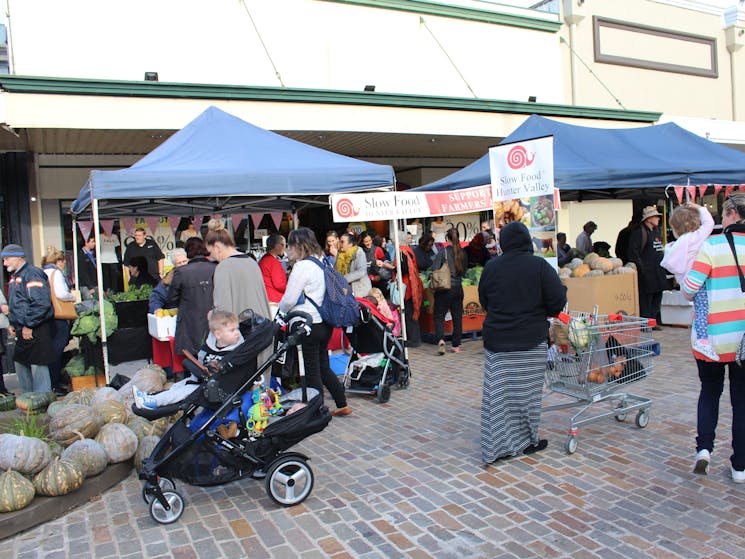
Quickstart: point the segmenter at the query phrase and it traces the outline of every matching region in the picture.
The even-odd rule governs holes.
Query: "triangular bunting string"
[[[232,214],[231,217],[234,232],[235,231],[237,231],[238,227],[243,219],[244,218],[244,214]]]
[[[181,218],[178,216],[170,216],[167,218],[169,226],[172,232],[175,234],[175,233],[178,228],[179,223],[180,225]]]
[[[718,196],[719,193],[723,187],[723,185],[719,184],[715,184],[714,186],[714,190],[715,196]]]
[[[135,226],[135,218],[129,217],[120,218],[120,227],[125,235],[132,234]]]
[[[78,221],[78,226],[81,232],[82,237],[84,242],[89,238],[93,225],[92,221]]]
[[[683,204],[683,198],[685,187],[683,186],[674,186],[674,191],[679,204]]]
[[[705,194],[708,187],[708,185],[699,185],[698,190],[699,198],[700,196],[702,199]]]
[[[260,226],[259,225],[263,217],[263,214],[250,214],[251,221],[255,230],[256,229]]]
[[[270,212],[270,216],[275,225],[275,229],[279,230],[282,221],[283,213],[281,212]]]
[[[107,237],[109,237],[113,234],[114,220],[112,219],[110,220],[100,220],[101,228],[102,226],[103,231]]]
[[[160,218],[157,216],[145,216],[145,220],[150,230],[150,234],[154,236],[156,235]]]

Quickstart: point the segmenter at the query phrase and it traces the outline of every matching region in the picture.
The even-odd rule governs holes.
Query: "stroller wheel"
[[[265,482],[265,487],[268,495],[274,502],[282,506],[292,506],[300,503],[307,498],[311,491],[314,483],[314,475],[310,467],[305,460],[293,456],[278,459],[269,467]]]
[[[390,385],[387,383],[382,384],[378,387],[377,394],[377,398],[380,403],[385,403],[389,401],[390,397]]]
[[[163,491],[164,499],[168,502],[168,509],[157,499],[151,500],[149,511],[152,518],[157,522],[163,524],[169,524],[177,521],[183,513],[184,509],[184,499],[178,492],[172,491]]]
[[[175,490],[175,484],[171,478],[163,476],[158,478],[158,484],[162,491],[171,491]],[[142,490],[142,497],[146,504],[148,504],[154,499],[154,495],[149,491],[147,491],[153,487],[149,482],[146,482]]]

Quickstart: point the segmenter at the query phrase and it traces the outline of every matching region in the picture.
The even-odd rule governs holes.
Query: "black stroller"
[[[284,341],[264,364],[256,368],[257,355],[271,344],[280,327],[278,323],[254,315],[248,311],[242,313],[240,326],[245,342],[220,362],[217,370],[206,373],[197,365],[185,359],[184,366],[200,380],[200,385],[182,402],[153,410],[131,407],[135,413],[148,419],[169,416],[183,410],[183,414],[163,436],[143,465],[139,478],[145,481],[142,492],[152,518],[160,523],[166,524],[178,521],[184,509],[184,498],[175,490],[174,477],[193,485],[217,485],[248,477],[265,480],[265,488],[270,498],[279,505],[290,506],[298,504],[308,497],[313,487],[314,475],[308,463],[309,458],[298,452],[285,451],[305,438],[324,429],[332,417],[317,390],[305,387],[305,379],[301,376],[302,387],[275,400],[271,417],[263,419],[262,432],[257,432],[251,407],[257,402],[254,382],[293,346],[299,346],[310,331],[311,317],[305,313],[291,313],[286,318],[288,331]]]
[[[360,321],[351,331],[345,333],[352,349],[352,353],[346,366],[343,379],[346,392],[371,395],[376,395],[379,402],[384,403],[390,399],[391,387],[395,385],[402,389],[409,386],[411,374],[409,364],[406,358],[402,339],[393,334],[393,321],[384,317],[371,302],[364,298],[357,298],[360,306]]]

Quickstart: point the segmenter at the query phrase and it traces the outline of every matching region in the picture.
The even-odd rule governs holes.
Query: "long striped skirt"
[[[530,445],[538,442],[538,427],[540,423],[542,392],[546,367],[547,351],[547,344],[543,342],[531,350],[508,352],[493,352],[485,350],[483,393],[481,416],[481,449],[483,462],[490,463],[500,458],[517,455]]]

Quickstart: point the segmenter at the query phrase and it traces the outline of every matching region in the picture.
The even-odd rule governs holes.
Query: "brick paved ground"
[[[165,527],[152,522],[140,494],[141,485],[134,475],[97,499],[56,520],[5,541],[0,548],[0,558],[169,557],[383,558],[620,557],[745,557],[745,487],[732,484],[729,473],[730,405],[725,394],[719,432],[722,443],[715,453],[708,478],[691,474],[697,383],[694,365],[686,348],[687,330],[667,328],[656,334],[664,349],[652,378],[631,385],[631,391],[654,399],[649,426],[639,430],[631,417],[621,424],[609,417],[581,429],[578,452],[568,456],[563,449],[571,410],[545,413],[543,433],[550,441],[549,449],[532,457],[513,458],[489,467],[481,466],[478,442],[482,347],[480,341],[465,342],[462,354],[439,357],[430,344],[410,351],[415,376],[409,391],[394,392],[388,405],[353,396],[353,416],[333,420],[327,429],[296,447],[311,456],[317,484],[307,501],[293,508],[279,508],[268,499],[261,482],[248,480],[210,489],[179,485],[188,502],[180,522]]]

